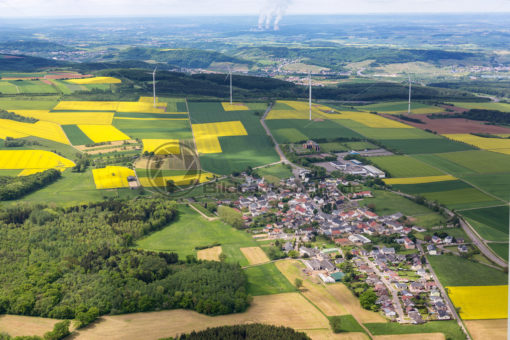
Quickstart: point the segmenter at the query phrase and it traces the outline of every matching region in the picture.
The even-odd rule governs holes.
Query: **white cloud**
[[[41,17],[54,16],[161,16],[184,15],[228,15],[245,14],[258,15],[264,1],[256,0],[0,0],[0,17],[37,16]],[[289,14],[330,14],[355,13],[450,12],[510,12],[510,0],[446,0],[359,0],[355,1],[343,0],[295,0],[288,10]]]

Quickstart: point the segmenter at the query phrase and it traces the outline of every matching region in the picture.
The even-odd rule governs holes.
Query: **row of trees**
[[[311,339],[303,332],[298,332],[291,328],[285,327],[260,324],[250,324],[246,325],[222,326],[213,328],[209,328],[205,330],[177,336],[176,338],[168,338],[165,340],[245,340],[265,340],[269,339],[276,340],[286,340],[290,339],[297,340],[307,340]]]
[[[42,206],[14,205],[0,210],[0,282],[0,313],[32,315],[64,319],[77,319],[80,325],[88,324],[99,315],[147,311],[158,309],[185,308],[212,315],[242,312],[249,306],[250,299],[246,292],[246,276],[238,265],[215,262],[202,262],[192,258],[182,262],[176,254],[148,252],[131,248],[136,240],[171,223],[177,214],[176,204],[169,200],[139,199],[130,201],[108,201],[62,208],[53,208]]]
[[[27,194],[40,189],[58,180],[61,176],[60,170],[50,169],[43,172],[34,174],[28,176],[14,177],[0,177],[0,201],[13,200],[20,198]]]
[[[27,117],[19,115],[15,113],[0,109],[0,119],[6,119],[20,122],[31,123],[35,123],[39,120],[38,119],[31,117]]]
[[[429,118],[436,119],[457,118],[461,118],[473,120],[480,121],[488,122],[492,124],[510,125],[510,116],[508,113],[495,110],[472,109],[463,113],[447,114],[436,114],[428,115]]]

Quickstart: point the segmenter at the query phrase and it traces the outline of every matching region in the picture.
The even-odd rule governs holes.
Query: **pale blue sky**
[[[59,16],[166,16],[199,15],[236,15],[245,14],[258,15],[264,6],[264,1],[260,0],[0,0],[0,17],[23,17],[32,16],[36,17]],[[289,2],[287,14],[296,14],[389,13],[422,12],[447,12],[451,13],[480,12],[510,12],[510,0],[355,0],[271,0],[271,4],[277,1]]]

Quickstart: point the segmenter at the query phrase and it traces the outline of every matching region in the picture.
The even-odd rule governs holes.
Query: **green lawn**
[[[3,94],[17,94],[18,92],[18,91],[15,85],[12,84],[7,81],[0,81],[0,93]]]
[[[464,188],[466,189],[461,189],[446,191],[424,193],[423,196],[432,201],[437,201],[442,204],[443,204],[452,209],[468,209],[480,207],[486,207],[501,204],[502,202],[474,188]]]
[[[476,186],[508,202],[510,199],[510,172],[506,173],[496,174],[483,174],[469,175],[463,176],[463,179]]]
[[[62,128],[66,134],[68,138],[73,145],[87,145],[94,144],[94,142],[76,125],[62,125]]]
[[[0,172],[0,176],[4,176],[13,177],[17,176],[22,170],[1,169]]]
[[[57,103],[59,97],[53,96],[17,96],[15,97],[6,97],[0,98],[0,109],[11,110],[21,109],[42,110],[51,110]]]
[[[24,197],[23,200],[26,201],[40,203],[46,203],[50,202],[55,203],[61,203],[67,205],[72,205],[78,203],[86,203],[104,200],[106,198],[114,198],[119,197],[119,192],[117,189],[107,190],[97,190],[94,183],[92,173],[90,169],[83,173],[73,173],[68,169],[63,174],[62,178],[56,182]]]
[[[276,267],[274,263],[268,263],[263,265],[248,268],[244,270],[248,278],[248,293],[253,296],[275,294],[297,291],[296,289]]]
[[[368,150],[372,149],[376,149],[379,148],[379,147],[369,142],[347,142],[343,143],[348,149],[353,150],[359,151],[360,150],[364,150],[368,149]]]
[[[491,173],[505,173],[509,171],[510,167],[510,155],[506,155],[489,151],[481,150],[475,150],[471,151],[458,152],[439,154],[440,157],[457,164],[468,169],[473,173],[487,174]]]
[[[477,109],[492,110],[496,110],[506,112],[510,112],[510,104],[503,103],[485,102],[481,103],[461,102],[454,102],[450,104],[452,104],[459,107],[469,109]]]
[[[453,181],[446,181],[426,183],[414,184],[404,184],[392,185],[392,189],[398,190],[402,192],[414,195],[419,194],[430,192],[436,192],[456,190],[470,188],[472,187],[465,182],[458,180]]]
[[[408,177],[437,176],[444,175],[444,173],[439,170],[409,156],[394,155],[396,156],[372,157],[369,159],[378,167],[388,172],[393,178]]]
[[[507,243],[489,243],[489,247],[498,255],[504,259],[508,262],[509,258],[509,244]]]
[[[191,128],[188,120],[135,120],[113,119],[113,125],[132,138],[149,139],[191,139],[192,137]]]
[[[439,153],[454,152],[470,150],[474,150],[475,148],[467,144],[462,143],[450,140],[442,137],[437,138],[415,139],[391,139],[379,140],[387,148],[406,154],[428,154]]]
[[[12,84],[18,86],[21,92],[25,94],[42,94],[47,93],[52,94],[56,94],[57,90],[51,85],[44,83],[39,80],[16,80],[11,82]]]
[[[344,315],[340,316],[334,316],[328,317],[329,321],[334,333],[355,332],[366,333],[364,329],[357,321],[352,315]]]
[[[368,323],[364,324],[373,335],[391,335],[408,334],[431,333],[439,332],[444,334],[446,339],[455,340],[464,340],[465,336],[455,320],[450,320],[448,321],[434,321],[419,325],[405,325],[393,322],[385,323]]]
[[[115,114],[115,118],[123,117],[130,118],[157,118],[162,119],[160,118],[171,119],[188,119],[188,114],[186,113],[179,114],[171,113],[167,114],[159,113],[152,113],[130,112],[116,112]]]
[[[136,246],[146,250],[174,252],[178,254],[181,259],[189,255],[196,255],[196,247],[204,246],[219,242],[228,262],[237,262],[243,265],[248,265],[248,262],[242,253],[239,248],[244,247],[257,246],[257,244],[248,233],[234,229],[220,221],[216,221],[208,222],[192,209],[186,206],[179,207],[179,216],[177,220],[161,230],[153,233],[147,237],[138,241]]]
[[[292,171],[285,165],[281,164],[277,164],[269,167],[261,168],[256,170],[256,173],[260,176],[265,178],[269,182],[274,183],[278,183],[282,179],[289,178],[293,176]]]
[[[430,228],[435,226],[444,225],[446,224],[446,221],[444,217],[436,213],[430,213],[426,214],[413,216],[416,218],[416,225],[418,225],[424,228]]]
[[[509,229],[509,210],[508,206],[500,206],[502,207],[497,207],[464,211],[461,214],[469,220],[473,226],[483,238],[493,241],[501,241],[508,240]]]
[[[374,191],[375,198],[367,198],[360,202],[360,205],[367,206],[365,205],[374,204],[375,206],[375,212],[380,216],[385,215],[394,214],[392,213],[400,212],[407,216],[423,215],[428,214],[434,214],[433,211],[421,205],[419,205],[410,200],[393,193],[385,191],[380,191]]]
[[[324,138],[330,139],[339,138],[356,138],[360,139],[363,137],[360,134],[344,126],[337,120],[312,121],[296,119],[274,119],[265,121],[270,130],[279,144],[294,143],[311,139]]]
[[[158,97],[159,102],[162,102],[167,103],[167,107],[166,111],[169,112],[187,112],[186,106],[185,99],[181,98]]]
[[[502,271],[477,263],[467,260],[459,256],[449,255],[440,255],[436,256],[426,256],[432,266],[439,279],[444,286],[474,286],[497,285],[502,285],[507,284],[508,279],[506,274]]]
[[[344,143],[336,142],[329,142],[325,143],[320,143],[320,150],[323,152],[342,152],[352,150],[352,148],[348,148]]]
[[[381,113],[408,113],[408,102],[402,101],[400,102],[384,102],[380,103],[361,106],[355,107],[360,110],[380,112]],[[417,112],[429,113],[433,113],[445,111],[443,109],[433,106],[417,102],[412,102],[411,106],[411,110],[420,110]]]

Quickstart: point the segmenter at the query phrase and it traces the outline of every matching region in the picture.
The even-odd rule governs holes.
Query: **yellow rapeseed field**
[[[5,139],[5,137],[10,137],[17,138],[29,136],[34,136],[54,141],[65,144],[70,144],[68,139],[61,127],[55,123],[43,121],[39,121],[33,124],[4,119],[0,119],[0,138]]]
[[[75,84],[83,85],[92,84],[117,84],[122,82],[121,80],[113,77],[93,77],[91,78],[75,79],[67,80],[67,82]]]
[[[53,168],[58,169],[62,169],[74,167],[75,163],[52,152],[41,150],[0,150],[0,169],[13,169],[11,170],[21,169],[25,170],[30,169],[44,170]]]
[[[94,143],[98,143],[112,141],[117,141],[128,140],[131,138],[125,134],[121,131],[111,125],[77,125]]]
[[[493,138],[489,138],[481,137],[469,134],[444,134],[444,136],[450,139],[472,145],[481,149],[502,153],[506,154],[510,154],[510,139]]]
[[[153,186],[158,187],[165,187],[168,180],[173,180],[176,185],[183,186],[192,184],[196,182],[203,183],[210,180],[215,177],[212,173],[204,172],[200,174],[185,175],[165,176],[152,178],[144,177],[140,177],[139,179],[142,186],[149,187]]]
[[[25,117],[32,117],[44,121],[52,122],[61,125],[84,124],[107,125],[111,124],[114,116],[114,112],[51,112],[47,110],[12,110],[12,112]]]
[[[245,111],[250,109],[245,105],[242,103],[238,103],[234,102],[231,106],[230,102],[222,102],[222,106],[225,111]]]
[[[337,119],[352,120],[360,123],[368,127],[375,128],[411,128],[413,127],[387,118],[365,112],[343,111],[339,111],[323,105],[317,104],[312,104],[312,119]],[[305,102],[289,101],[278,101],[278,103],[284,104],[292,108],[294,110],[272,110],[266,119],[309,119],[309,103]]]
[[[167,103],[158,103],[156,108],[154,108],[153,103],[140,101],[136,102],[101,101],[61,101],[54,107],[53,111],[106,111],[129,112],[156,113],[165,113]]]
[[[465,320],[488,319],[504,319],[508,318],[508,285],[502,285],[500,286],[462,286],[448,287],[449,291],[449,295],[456,307],[460,307],[460,317]]]
[[[180,149],[179,140],[173,139],[142,139],[143,147],[143,152],[147,151],[148,152],[155,152],[155,154],[160,155],[176,154],[180,154]]]
[[[437,182],[457,180],[457,178],[453,176],[449,175],[442,175],[440,176],[431,176],[421,177],[399,178],[389,178],[383,179],[384,182],[389,185],[404,184],[417,184]]]
[[[108,189],[129,187],[129,184],[127,180],[128,176],[135,176],[134,170],[125,167],[117,166],[109,166],[99,169],[93,169],[93,176],[95,184],[97,189]]]
[[[238,136],[243,136],[248,134],[241,121],[230,121],[228,122],[209,123],[199,124],[192,124],[193,131],[197,147],[197,151],[200,153],[221,153],[222,151],[221,146],[217,137]]]

